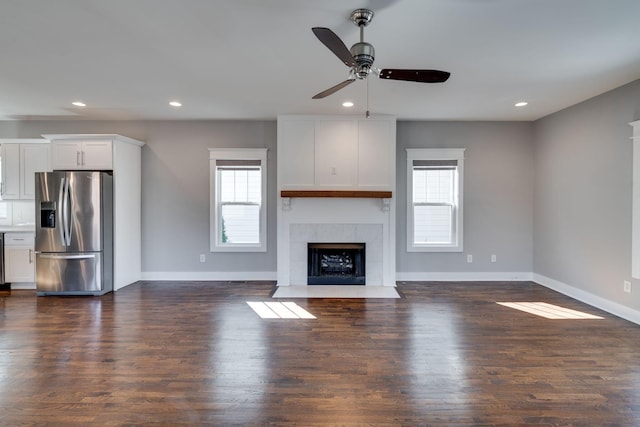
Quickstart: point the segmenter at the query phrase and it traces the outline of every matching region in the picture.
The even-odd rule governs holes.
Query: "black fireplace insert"
[[[308,243],[308,285],[365,285],[365,243]]]

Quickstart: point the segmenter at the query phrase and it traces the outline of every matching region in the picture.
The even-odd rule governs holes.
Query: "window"
[[[464,149],[407,149],[407,198],[408,202],[407,211],[407,251],[456,252],[461,252],[463,248],[462,220],[463,170]]]
[[[225,251],[266,252],[266,157],[267,149],[210,149],[211,245],[211,251]]]

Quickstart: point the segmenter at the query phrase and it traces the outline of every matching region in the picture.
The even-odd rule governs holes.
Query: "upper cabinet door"
[[[51,142],[51,167],[55,170],[74,170],[79,169],[81,164],[80,160],[82,145],[81,141],[68,141],[59,140]]]
[[[68,140],[55,140],[51,142],[51,165],[53,170],[113,170],[113,161],[112,140],[92,140],[88,141]]]
[[[113,170],[112,153],[112,141],[108,140],[104,140],[102,141],[86,141],[82,143],[81,164],[81,169],[92,170]]]
[[[3,144],[0,148],[2,176],[2,182],[0,186],[0,195],[3,200],[20,199],[20,144]]]
[[[50,160],[50,148],[49,144],[20,144],[21,179],[20,182],[20,199],[35,199],[35,172],[45,172],[50,170],[49,166]]]

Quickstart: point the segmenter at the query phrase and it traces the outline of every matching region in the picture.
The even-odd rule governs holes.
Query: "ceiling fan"
[[[313,32],[319,40],[341,60],[347,66],[351,68],[348,79],[312,97],[312,99],[320,99],[328,96],[347,86],[358,79],[365,80],[372,71],[383,79],[398,80],[427,83],[438,83],[445,82],[450,76],[449,72],[437,70],[405,69],[380,69],[373,67],[375,51],[372,45],[364,41],[364,29],[372,20],[374,13],[368,9],[356,9],[351,14],[350,20],[360,28],[360,41],[348,49],[342,40],[329,28],[319,27],[312,28]]]

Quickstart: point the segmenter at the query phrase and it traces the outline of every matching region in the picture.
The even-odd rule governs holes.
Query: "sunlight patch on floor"
[[[586,313],[557,306],[555,305],[542,302],[497,302],[497,304],[515,309],[550,319],[603,319],[602,317],[593,315]]]
[[[262,319],[315,319],[317,318],[303,308],[292,302],[246,302]]]

